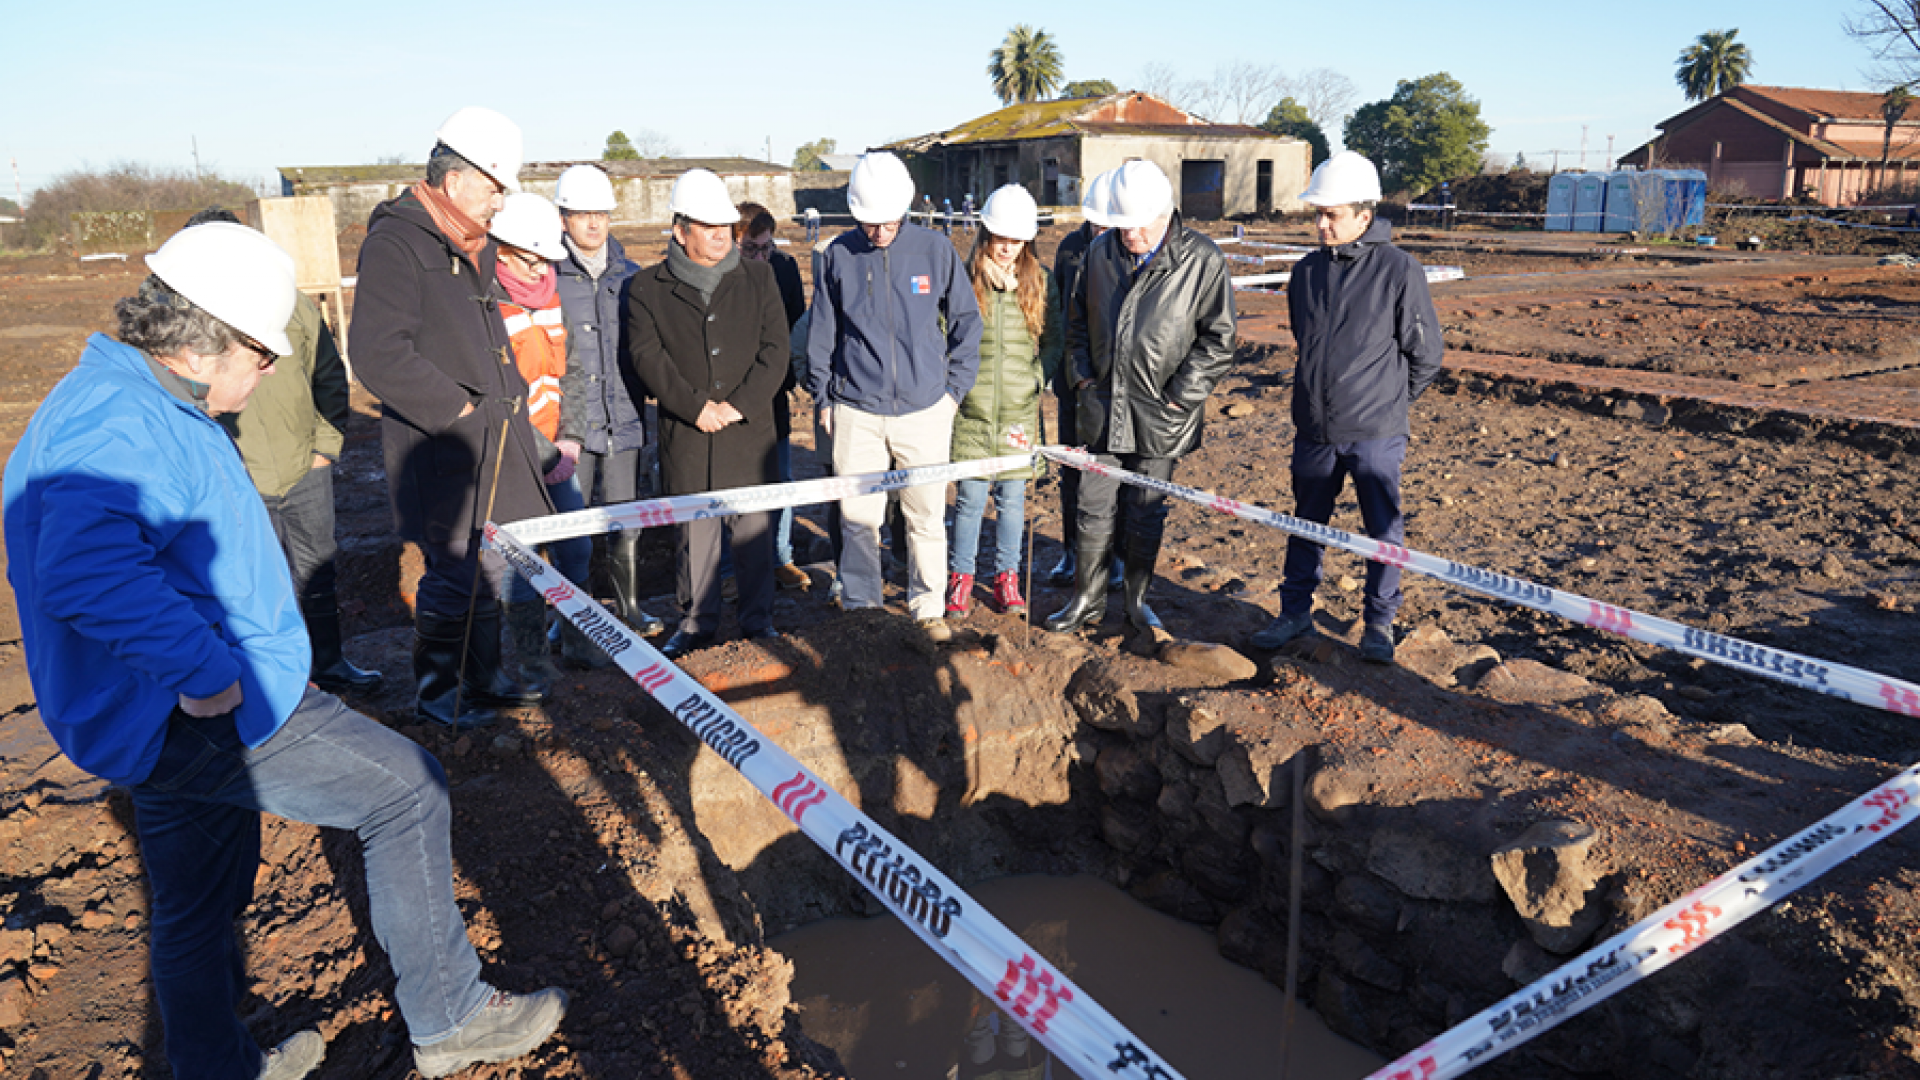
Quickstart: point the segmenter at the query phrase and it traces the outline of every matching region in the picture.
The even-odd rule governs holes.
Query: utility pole
[[[197,136],[192,136],[192,149],[195,166],[195,178],[196,182],[201,181],[201,166],[200,159],[197,148]]]
[[[1550,175],[1557,175],[1558,169],[1558,157],[1561,151],[1557,149],[1549,151],[1552,155],[1552,165]]]
[[[771,151],[771,140],[770,135],[766,137],[766,155],[765,160],[770,163],[774,161]]]
[[[1582,124],[1582,135],[1580,147],[1580,168],[1582,172],[1586,171],[1587,167],[1588,125]]]
[[[1613,167],[1614,158],[1613,153],[1614,135],[1610,134],[1606,136],[1607,142],[1607,162],[1609,168]]]
[[[16,193],[17,215],[21,226],[20,232],[23,248],[26,241],[26,206],[22,192],[17,157],[10,157],[10,163],[15,181]]]

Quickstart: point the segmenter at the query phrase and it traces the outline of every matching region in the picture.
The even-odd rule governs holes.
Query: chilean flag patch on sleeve
[[[931,291],[930,275],[915,275],[910,277],[912,293],[916,295],[929,295]]]

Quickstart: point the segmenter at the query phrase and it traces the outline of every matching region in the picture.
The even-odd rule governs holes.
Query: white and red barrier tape
[[[1372,1074],[1368,1080],[1443,1080],[1460,1075],[1657,972],[1822,875],[1827,870],[1911,822],[1920,792],[1920,764],[1906,769],[1827,818],[1764,851],[1690,893],[1395,1062]]]
[[[485,541],[669,713],[773,802],[798,828],[859,881],[937,954],[1011,1015],[1077,1075],[1179,1080],[1181,1076],[1096,1002],[930,864],[874,822],[737,713],[574,586],[512,534],[532,522],[508,528],[487,523]]]
[[[522,543],[543,544],[565,539],[754,512],[773,511],[900,489],[914,485],[990,476],[1033,465],[1033,454],[1021,454],[917,468],[723,490],[693,495],[666,497],[591,508],[516,522],[507,527]]]
[[[1381,562],[1423,573],[1460,588],[1556,615],[1584,625],[1862,705],[1909,716],[1920,716],[1920,685],[1836,663],[1830,663],[1703,630],[1506,575],[1400,547],[1188,487],[1146,477],[1100,463],[1086,452],[1047,446],[1039,452],[1061,463],[1155,490],[1204,507]]]

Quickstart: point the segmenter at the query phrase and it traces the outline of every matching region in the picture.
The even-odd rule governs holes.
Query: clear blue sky
[[[1017,21],[1048,30],[1063,50],[1069,79],[1107,78],[1128,89],[1155,62],[1204,79],[1222,62],[1245,60],[1296,70],[1330,67],[1354,80],[1362,103],[1389,97],[1397,81],[1445,70],[1463,83],[1494,130],[1490,149],[1544,165],[1549,149],[1576,165],[1585,124],[1589,166],[1601,166],[1610,134],[1622,154],[1686,104],[1672,78],[1675,56],[1701,31],[1736,28],[1755,56],[1755,83],[1868,91],[1871,58],[1838,24],[1858,3],[1617,0],[1611,4],[1376,2],[1353,7],[1247,2],[1167,4],[1130,0],[1056,7],[991,1],[953,4],[843,3],[463,3],[203,4],[173,9],[114,2],[19,4],[4,19],[11,48],[1,76],[0,154],[16,159],[27,192],[69,170],[127,161],[191,169],[196,138],[201,164],[247,183],[268,180],[277,165],[357,165],[395,154],[422,161],[439,120],[466,103],[496,107],[522,124],[531,161],[597,157],[611,129],[660,131],[688,155],[741,154],[789,162],[798,143],[830,136],[844,151],[944,128],[997,107],[984,72],[988,53]],[[591,22],[558,23],[569,11],[591,12]]]

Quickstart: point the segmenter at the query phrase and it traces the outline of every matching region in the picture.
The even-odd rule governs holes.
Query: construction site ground
[[[1409,547],[1771,646],[1918,681],[1920,372],[1920,271],[1877,264],[1885,248],[1851,240],[1850,253],[1628,250],[1617,237],[1415,231],[1404,241],[1426,264],[1460,266],[1468,277],[1433,287],[1448,345],[1446,374],[1415,407],[1405,478]],[[565,984],[575,1000],[560,1036],[525,1061],[462,1073],[471,1077],[789,1077],[842,1075],[834,1057],[805,1037],[786,998],[787,962],[763,944],[714,941],[681,915],[672,898],[700,892],[699,865],[668,854],[693,842],[686,773],[697,747],[617,672],[569,673],[549,706],[524,712],[510,731],[461,736],[416,724],[409,709],[407,584],[419,561],[391,536],[374,401],[358,389],[336,486],[350,654],[389,673],[383,691],[353,703],[433,748],[449,770],[460,900],[492,978],[513,990]],[[1615,700],[1658,703],[1603,767],[1538,752],[1537,708],[1476,697],[1485,725],[1432,727],[1457,752],[1384,756],[1401,781],[1472,762],[1457,778],[1488,798],[1597,824],[1604,861],[1646,912],[1826,813],[1920,755],[1920,722],[1747,676],[1408,576],[1402,630],[1579,675]],[[8,589],[0,620],[0,1055],[8,1076],[102,1080],[167,1075],[145,967],[146,902],[126,799],[61,760],[40,727]],[[391,975],[372,940],[352,837],[271,822],[256,902],[241,921],[256,982],[247,1017],[263,1041],[317,1025],[331,1042],[321,1077],[403,1077],[411,1071],[404,1027],[391,1006]],[[1904,832],[1739,932],[1798,942],[1785,978],[1847,1019],[1832,1031],[1770,997],[1729,993],[1698,1008],[1770,1010],[1824,1075],[1920,1076],[1920,841]],[[1292,355],[1283,294],[1239,293],[1241,352],[1210,404],[1205,446],[1181,462],[1176,481],[1287,511]],[[139,281],[139,265],[40,256],[0,260],[0,452],[9,453],[39,401]],[[1152,599],[1175,637],[1238,647],[1276,611],[1282,535],[1185,504],[1174,509]],[[1352,665],[1363,563],[1335,554],[1320,598],[1319,633],[1332,644],[1288,652],[1237,683],[1159,668],[1157,689],[1193,684],[1318,710],[1313,686],[1373,681],[1385,706],[1471,691],[1430,666],[1377,671]],[[781,595],[775,614],[788,642],[701,653],[696,672],[714,686],[749,684],[779,647],[853,665],[872,630],[827,603],[823,514],[803,513],[797,542],[816,587]],[[1021,663],[1048,664],[1043,631],[978,610],[956,648],[990,634],[1005,696],[1024,694]],[[1051,479],[1031,499],[1038,572],[1058,556],[1059,506]],[[660,615],[671,617],[671,537],[654,531],[643,542]],[[794,426],[800,475],[817,475],[806,396],[795,395]],[[658,230],[620,231],[636,259],[658,259]],[[1064,603],[1064,592],[1035,585],[1035,621]],[[1299,227],[1254,231],[1258,242],[1308,243]],[[1384,731],[1424,730],[1421,710],[1407,706]],[[1814,1075],[1788,1065],[1739,1075]],[[1095,643],[1119,655],[1113,621]],[[1350,499],[1333,523],[1360,528]],[[1059,229],[1040,241],[1049,263]]]

